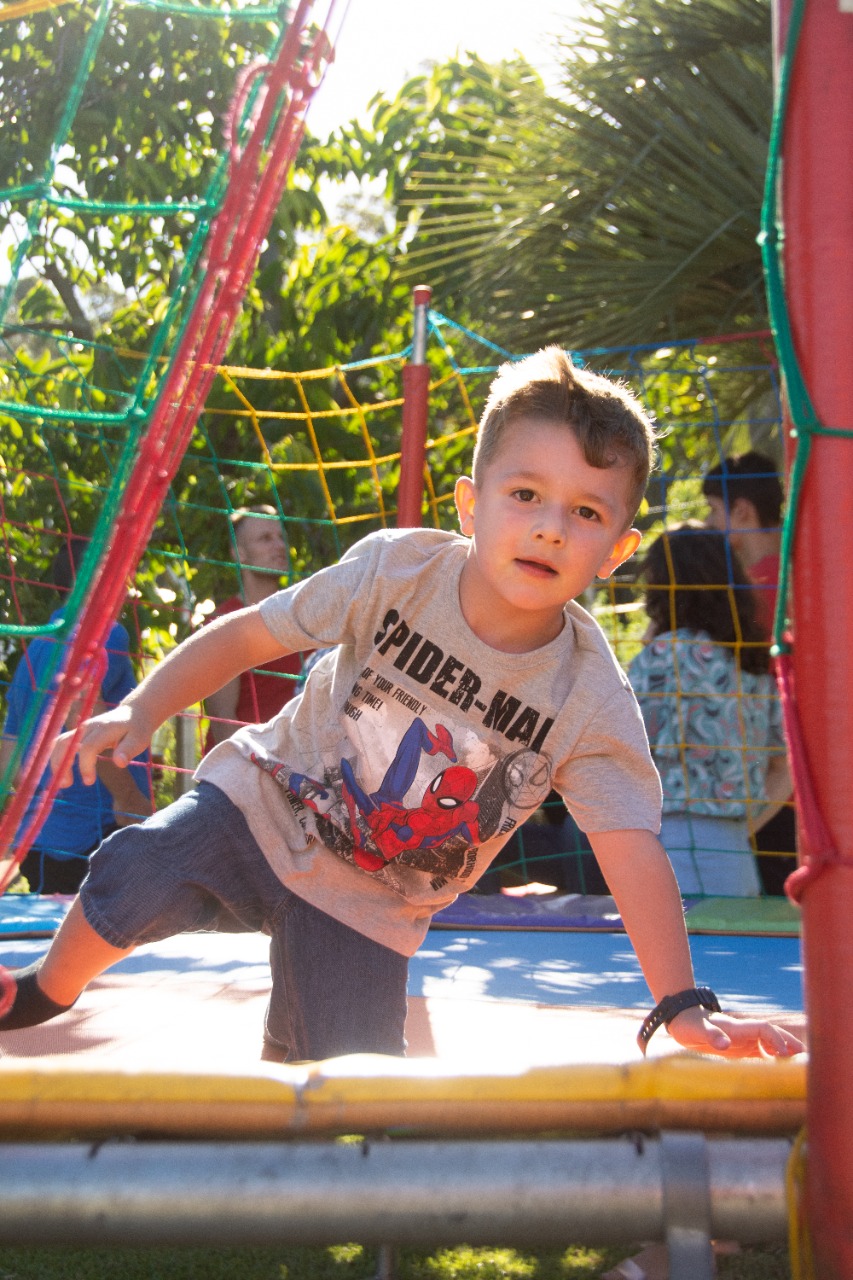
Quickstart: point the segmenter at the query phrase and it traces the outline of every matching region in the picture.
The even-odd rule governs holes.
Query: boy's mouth
[[[557,571],[549,564],[543,561],[521,558],[517,558],[516,563],[525,570],[538,576],[546,577],[557,576]]]

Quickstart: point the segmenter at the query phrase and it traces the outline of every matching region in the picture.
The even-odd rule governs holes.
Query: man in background
[[[240,592],[217,606],[209,621],[262,601],[276,592],[289,567],[289,557],[278,514],[271,505],[257,505],[236,511],[231,517],[231,527],[237,554]],[[244,723],[262,723],[272,718],[297,691],[297,678],[302,672],[302,654],[293,654],[275,660],[257,669],[248,671],[206,699],[204,706],[210,722],[204,753],[229,737]]]

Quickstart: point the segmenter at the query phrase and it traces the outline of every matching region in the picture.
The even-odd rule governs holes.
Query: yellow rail
[[[628,1129],[689,1129],[764,1134],[794,1134],[804,1123],[806,1086],[804,1060],[734,1062],[677,1055],[622,1065],[592,1064],[534,1068],[518,1072],[464,1073],[446,1063],[424,1059],[400,1060],[366,1054],[304,1065],[259,1067],[257,1074],[228,1075],[76,1070],[53,1065],[30,1069],[4,1065],[0,1070],[0,1136],[92,1135],[146,1132],[212,1137],[263,1136],[314,1133],[358,1133],[392,1129],[437,1133],[529,1133],[547,1131],[619,1132]]]

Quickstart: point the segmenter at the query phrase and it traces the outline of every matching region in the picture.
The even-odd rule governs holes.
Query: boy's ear
[[[466,536],[472,536],[474,529],[474,510],[476,502],[476,491],[474,482],[470,477],[460,476],[456,482],[454,493],[455,503],[461,532]]]
[[[634,528],[630,528],[616,542],[610,554],[600,567],[596,576],[602,579],[608,578],[621,564],[632,556],[639,546],[642,538],[641,532]]]

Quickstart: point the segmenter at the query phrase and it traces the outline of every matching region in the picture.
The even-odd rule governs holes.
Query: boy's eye
[[[597,521],[599,518],[598,512],[587,506],[581,506],[576,509],[583,520]]]
[[[531,502],[535,500],[535,494],[533,490],[529,489],[518,489],[513,492],[513,496],[518,500],[522,502]]]

